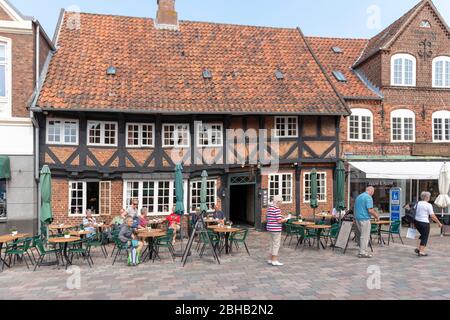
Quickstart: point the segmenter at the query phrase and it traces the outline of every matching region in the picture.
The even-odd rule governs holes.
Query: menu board
[[[351,230],[352,232],[353,221],[343,221],[341,225],[337,240],[336,239],[335,247],[339,248],[346,249],[348,243],[350,238]]]

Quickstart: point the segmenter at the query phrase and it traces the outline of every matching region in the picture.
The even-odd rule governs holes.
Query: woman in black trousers
[[[425,256],[429,255],[425,253],[425,248],[426,248],[430,232],[430,225],[429,216],[435,222],[442,228],[442,224],[441,223],[434,213],[433,206],[429,203],[431,196],[430,192],[421,192],[421,201],[419,201],[416,207],[415,225],[417,230],[420,234],[420,241],[419,248],[414,251],[420,256]]]

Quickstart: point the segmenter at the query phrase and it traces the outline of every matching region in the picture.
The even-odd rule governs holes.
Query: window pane
[[[414,133],[413,118],[405,118],[403,119],[404,123],[404,140],[407,141],[412,141],[414,138]]]
[[[349,127],[350,135],[350,139],[353,139],[358,140],[359,138],[359,116],[353,115],[351,117],[350,115]]]
[[[450,141],[450,118],[446,118],[445,121],[445,126],[444,130],[445,132],[444,136],[445,134],[445,139],[446,141]]]
[[[75,144],[77,141],[77,126],[78,128],[77,122],[71,121],[65,121],[64,124],[64,142],[67,143]]]
[[[143,207],[148,209],[148,213],[154,213],[155,211],[154,202],[155,204],[155,195],[154,184],[156,184],[152,181],[144,181],[143,183],[142,198],[142,205]]]
[[[104,144],[110,145],[114,145],[116,142],[116,137],[115,139],[116,133],[116,124],[114,123],[105,123],[104,126],[104,135],[105,139]]]
[[[127,140],[127,144],[130,146],[139,146],[139,125],[128,124],[127,127],[128,131]]]
[[[89,143],[94,144],[101,144],[101,124],[99,123],[89,123],[88,125]]]
[[[442,133],[443,122],[441,118],[437,118],[435,119],[434,120],[434,140],[439,141],[443,140],[443,131]]]
[[[444,61],[437,61],[435,64],[435,86],[443,86],[444,82],[443,83],[444,67]]]
[[[1,45],[0,43],[0,63],[2,62],[6,62],[6,46],[3,42]]]
[[[174,138],[175,132],[175,126],[173,125],[164,125],[163,128],[163,145],[168,146],[174,146],[175,144]]]
[[[70,204],[70,214],[82,214],[84,210],[83,209],[83,202],[84,186],[83,182],[70,182],[70,186],[71,190],[69,202]]]
[[[136,198],[137,200],[139,196],[139,182],[135,181],[128,181],[126,187],[126,207],[132,206],[131,205],[131,201]]]
[[[158,184],[158,208],[157,212],[160,213],[169,213],[169,210],[171,210],[170,205],[169,207],[170,201],[170,182],[168,181],[159,181]]]
[[[367,116],[361,116],[361,139],[364,140],[371,140],[372,135],[371,131],[372,127],[371,120],[372,122],[371,117]]]
[[[403,83],[402,75],[403,71],[403,59],[399,58],[394,60],[394,84],[398,85]]]
[[[61,141],[61,122],[59,121],[49,121],[48,123],[47,134],[47,138],[48,142],[52,143],[57,143]]]
[[[142,125],[142,145],[145,146],[152,146],[153,144],[153,125]]]
[[[404,61],[405,65],[405,77],[404,75],[406,85],[412,85],[413,83],[413,61],[409,59],[405,59]]]
[[[0,65],[0,96],[5,97],[6,95],[6,66],[4,65]]]
[[[445,85],[446,87],[450,87],[450,61],[446,61],[445,64]]]
[[[393,118],[392,121],[393,141],[401,141],[402,139],[402,133],[401,118]]]

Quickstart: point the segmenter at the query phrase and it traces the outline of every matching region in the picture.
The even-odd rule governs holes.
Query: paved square
[[[294,250],[294,246],[281,248],[280,260],[286,264],[282,268],[269,266],[267,261],[268,234],[252,231],[249,237],[250,258],[243,249],[228,256],[222,254],[221,265],[215,264],[209,255],[200,260],[195,252],[184,269],[178,259],[174,264],[168,254],[161,253],[162,261],[149,262],[134,268],[125,266],[124,261],[120,261],[111,267],[112,258],[104,259],[99,249],[95,249],[94,256],[95,267],[91,269],[80,260],[74,262],[81,267],[81,289],[69,289],[66,283],[73,284],[73,277],[62,268],[58,269],[53,266],[40,268],[36,272],[28,271],[25,265],[17,265],[0,273],[0,299],[182,299],[265,299],[415,299],[450,299],[450,238],[438,236],[438,230],[434,228],[430,240],[429,257],[418,258],[413,252],[415,241],[407,240],[403,246],[397,241],[388,247],[375,246],[374,258],[365,260],[356,258],[357,251],[353,248],[344,256],[340,250],[333,251],[329,249],[319,252],[312,248]],[[370,270],[380,270],[380,289],[368,290],[367,281],[371,274],[367,272],[370,266]]]

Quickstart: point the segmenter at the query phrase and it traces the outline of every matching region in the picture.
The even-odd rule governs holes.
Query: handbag
[[[418,234],[418,233],[417,229],[413,228],[408,228],[406,236],[406,238],[415,240]]]

